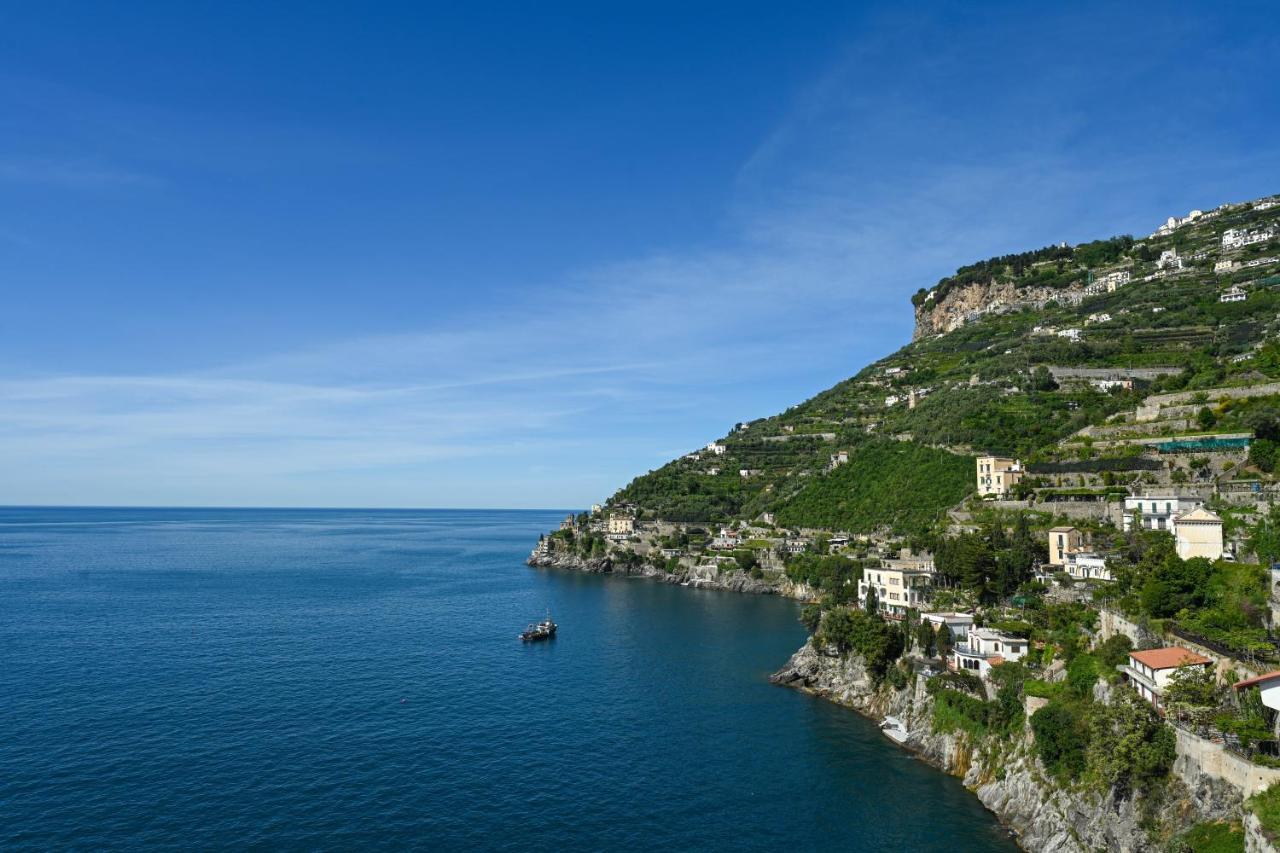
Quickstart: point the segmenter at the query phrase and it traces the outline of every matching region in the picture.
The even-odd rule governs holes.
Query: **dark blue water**
[[[560,519],[558,512],[0,509],[0,846],[12,848],[258,847],[292,849],[432,848],[601,850],[626,848],[967,851],[1013,849],[992,817],[955,781],[909,758],[856,714],[765,682],[804,638],[791,601],[525,568],[522,561],[537,535]],[[551,643],[522,646],[514,635],[550,607],[563,629]]]

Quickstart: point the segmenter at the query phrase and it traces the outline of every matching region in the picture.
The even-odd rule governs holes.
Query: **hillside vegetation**
[[[814,478],[776,512],[777,523],[789,527],[821,528],[835,530],[870,530],[883,526],[907,533],[924,533],[946,509],[960,501],[972,488],[974,460],[906,441],[876,440],[859,447],[851,456],[851,461],[826,474]]]
[[[863,531],[885,524],[909,533],[937,516],[945,501],[959,501],[961,474],[972,477],[972,457],[986,453],[1018,456],[1031,465],[1063,462],[1063,438],[1134,408],[1149,394],[1280,380],[1280,207],[1269,201],[1225,205],[1173,231],[1142,239],[1126,236],[999,257],[968,265],[913,297],[919,323],[945,322],[950,332],[925,335],[839,384],[775,416],[740,425],[718,442],[723,452],[696,451],[632,481],[609,500],[611,506],[630,505],[644,518],[715,523],[776,513],[779,523]],[[1132,387],[1101,388],[1084,381],[1056,381],[1063,371],[1085,369],[1135,372]],[[1223,246],[1223,235],[1230,230],[1264,235],[1246,246]],[[1004,287],[1002,301],[972,301],[995,285]],[[849,463],[827,474],[833,453],[847,451]],[[1127,470],[1124,462],[1094,460],[1098,470]],[[1246,293],[1242,301],[1222,301],[1234,285]]]

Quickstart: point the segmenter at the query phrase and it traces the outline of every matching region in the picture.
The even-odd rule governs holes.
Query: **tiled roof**
[[[1203,508],[1198,508],[1177,517],[1177,523],[1194,522],[1222,523],[1222,518],[1210,511]]]
[[[1235,689],[1239,690],[1258,685],[1263,682],[1280,679],[1280,670],[1276,670],[1261,675],[1238,682],[1233,685]]]
[[[1155,670],[1174,668],[1184,665],[1197,665],[1211,662],[1210,659],[1179,646],[1131,652],[1130,657]]]

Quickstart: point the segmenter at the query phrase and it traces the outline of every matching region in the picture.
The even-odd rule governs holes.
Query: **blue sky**
[[[910,294],[972,259],[1054,243],[1150,231],[1168,215],[1280,191],[1280,19],[1270,4],[1150,4],[803,4],[803,16],[778,3],[492,4],[49,3],[0,5],[0,504],[581,507],[743,420],[775,413],[855,372],[910,339]]]

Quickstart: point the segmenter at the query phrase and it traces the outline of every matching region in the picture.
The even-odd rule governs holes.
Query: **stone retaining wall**
[[[1256,765],[1241,757],[1227,751],[1222,745],[1202,738],[1190,732],[1175,727],[1177,742],[1177,757],[1174,764],[1174,774],[1193,787],[1197,776],[1201,774],[1227,782],[1242,792],[1242,797],[1246,798],[1269,787],[1280,780],[1280,769]]]

